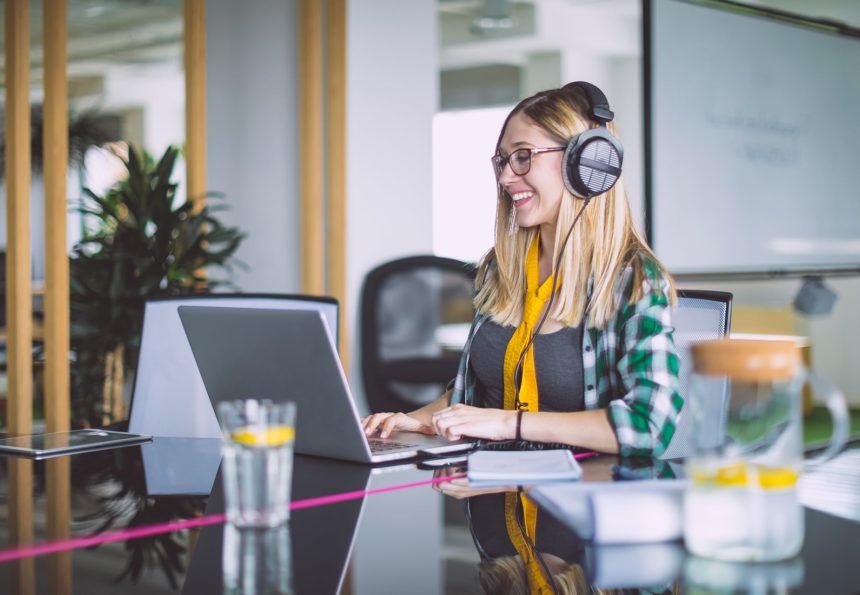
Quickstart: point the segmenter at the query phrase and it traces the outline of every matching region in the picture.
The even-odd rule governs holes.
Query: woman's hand
[[[464,436],[493,440],[503,440],[516,438],[516,412],[511,410],[488,409],[458,404],[443,409],[433,414],[431,420],[432,426],[437,434],[444,436],[451,440],[457,440]]]
[[[366,435],[373,435],[378,429],[380,437],[385,438],[389,436],[391,432],[396,430],[417,432],[429,435],[435,435],[436,432],[432,426],[409,414],[384,412],[370,415],[362,419],[361,423]]]
[[[433,489],[453,498],[462,499],[480,495],[513,491],[517,491],[517,486],[501,486],[489,488],[469,488],[467,477],[456,477],[458,478],[445,481],[440,481],[433,484]],[[451,476],[459,476],[465,474],[465,469],[460,467],[438,469],[434,473],[434,478],[443,478]]]

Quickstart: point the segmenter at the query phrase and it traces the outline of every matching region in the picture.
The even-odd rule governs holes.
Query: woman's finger
[[[397,423],[397,416],[400,414],[392,414],[381,423],[379,430],[380,437],[384,438],[388,436],[395,428]]]
[[[443,431],[439,423],[443,417],[443,413],[448,410],[447,409],[434,413],[431,417],[431,426],[436,434],[443,435]]]
[[[368,417],[365,426],[365,433],[369,435],[373,434],[376,430],[378,426],[394,414],[388,413],[378,413],[372,415]]]
[[[391,415],[380,425],[380,436],[383,438],[388,437],[391,432],[398,429],[411,430],[415,429],[415,425],[414,420],[407,415],[402,413],[396,413]]]
[[[436,421],[437,431],[440,434],[451,440],[458,440],[465,433],[464,430],[470,421],[455,414],[444,417]]]

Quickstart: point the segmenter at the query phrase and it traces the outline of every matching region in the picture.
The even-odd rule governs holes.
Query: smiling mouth
[[[518,192],[511,195],[513,202],[515,207],[518,208],[524,205],[534,196],[533,192],[525,191],[527,192]]]

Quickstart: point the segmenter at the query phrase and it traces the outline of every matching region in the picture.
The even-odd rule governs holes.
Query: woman
[[[410,413],[377,413],[362,420],[366,433],[386,436],[396,429],[440,434],[453,440],[464,436],[493,440],[517,439],[579,447],[626,456],[661,454],[672,438],[682,402],[676,387],[679,361],[673,345],[669,309],[676,299],[672,281],[634,226],[620,176],[621,150],[614,137],[613,115],[602,93],[593,85],[579,82],[539,93],[520,102],[505,120],[493,159],[499,187],[494,247],[482,259],[477,277],[476,314],[455,381],[444,396]],[[595,135],[603,137],[596,142],[617,151],[617,162],[601,165],[594,152],[579,152]],[[619,180],[606,191],[590,186],[588,175]]]

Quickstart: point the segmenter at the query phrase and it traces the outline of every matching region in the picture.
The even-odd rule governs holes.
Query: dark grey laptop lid
[[[271,399],[275,401],[294,401],[297,405],[296,452],[363,462],[370,461],[369,449],[360,428],[357,414],[330,335],[321,313],[316,311],[302,311],[180,306],[178,312],[207,392],[215,409],[221,401],[244,398]]]

